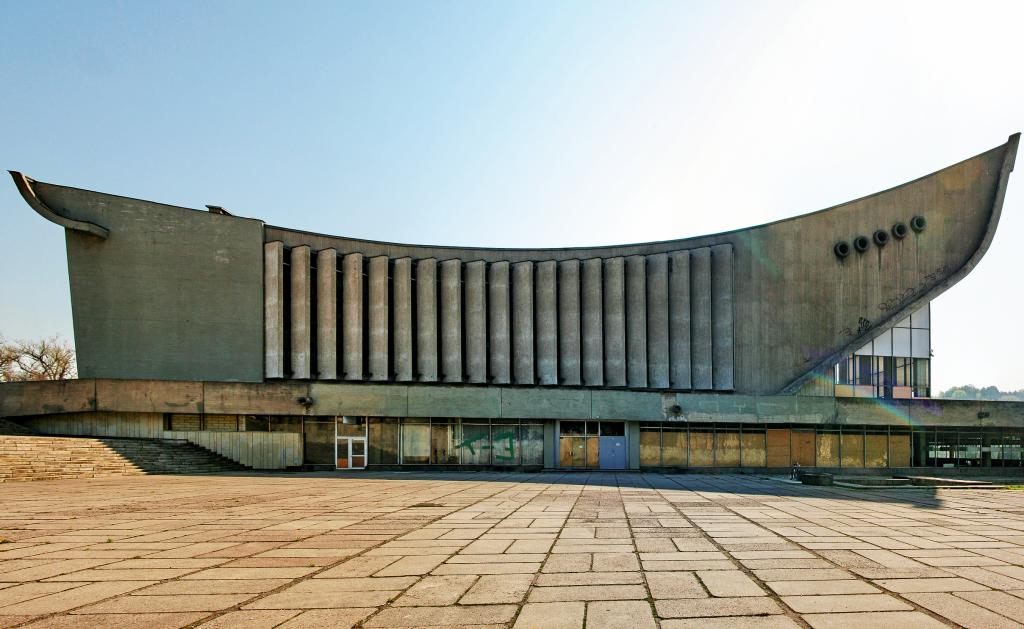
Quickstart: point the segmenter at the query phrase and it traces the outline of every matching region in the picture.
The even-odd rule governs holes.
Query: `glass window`
[[[860,468],[864,467],[864,434],[857,432],[848,432],[844,429],[841,435],[841,463],[842,467]]]
[[[893,330],[893,348],[892,346],[893,355],[900,356],[911,356],[910,337],[910,330],[905,328],[897,328]]]
[[[690,426],[690,452],[689,450],[690,459],[689,465],[692,467],[708,467],[714,465],[714,435],[712,426]]]
[[[494,465],[518,465],[520,461],[520,455],[518,447],[519,438],[517,425],[507,425],[497,424],[492,427],[492,456]]]
[[[719,467],[738,467],[741,461],[740,452],[740,435],[739,431],[725,430],[716,430],[715,435],[715,465]]]
[[[911,329],[911,351],[908,355],[917,358],[926,358],[930,357],[930,330]]]
[[[893,342],[892,330],[888,330],[877,336],[873,341],[873,354],[876,356],[893,356]]]
[[[435,464],[455,464],[459,462],[457,443],[458,443],[458,421],[445,418],[433,418],[431,422],[431,462]]]
[[[522,465],[544,465],[544,428],[543,424],[523,424],[520,429]]]
[[[560,434],[565,435],[582,435],[586,434],[586,422],[580,421],[560,421]]]
[[[874,468],[883,468],[888,466],[888,435],[883,432],[870,432],[864,436],[865,458],[865,467]]]
[[[354,416],[337,417],[337,436],[342,437],[362,437],[366,436],[366,418]]]
[[[470,424],[465,422],[470,420],[464,420],[462,427],[462,439],[459,444],[462,463],[469,465],[489,465],[491,461],[491,446],[490,425],[479,423]]]
[[[976,432],[959,432],[959,443],[957,461],[958,466],[965,467],[982,467],[981,452],[981,434]]]
[[[402,447],[402,464],[427,464],[430,460],[430,429],[429,420],[424,418],[405,418],[402,423],[402,433],[401,437]]]
[[[911,467],[911,433],[903,431],[896,432],[895,429],[889,434],[889,467],[898,468]]]
[[[600,436],[625,436],[625,422],[604,422],[600,422]]]
[[[294,432],[298,433],[302,432],[302,427],[303,417],[299,416],[271,416],[269,422],[269,430],[275,432]]]
[[[665,466],[684,466],[688,465],[688,444],[686,426],[674,426],[666,425],[663,427],[662,442],[662,464]]]
[[[330,465],[334,463],[335,432],[334,418],[310,418],[304,420],[303,438],[304,442],[304,455],[305,463],[314,464]]]
[[[930,327],[930,304],[927,304],[912,314],[910,319],[912,328],[924,328],[926,329]]]
[[[930,449],[929,456],[935,466],[940,467],[954,467],[956,463],[957,437],[956,432],[940,432],[935,435],[933,445]]]
[[[368,436],[369,458],[370,464],[399,464],[399,440],[400,424],[398,418],[368,418]]]
[[[822,467],[840,467],[840,436],[838,431],[819,431],[816,437],[816,465]]]
[[[741,465],[744,467],[765,467],[767,458],[765,429],[760,427],[743,427],[741,437]]]
[[[269,420],[268,416],[262,415],[246,415],[244,418],[244,430],[249,431],[269,431]]]
[[[640,463],[641,467],[655,467],[661,465],[661,435],[660,424],[640,423]]]

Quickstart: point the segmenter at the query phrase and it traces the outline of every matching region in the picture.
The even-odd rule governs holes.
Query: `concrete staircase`
[[[188,442],[136,439],[128,439],[0,434],[0,483],[8,481],[106,477],[151,474],[197,474],[239,471],[248,468]]]
[[[7,419],[0,418],[0,435],[32,435],[38,434],[23,425]]]

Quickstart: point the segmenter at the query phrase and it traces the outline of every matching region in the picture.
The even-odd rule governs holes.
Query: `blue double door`
[[[627,465],[627,449],[624,422],[601,422],[599,441],[599,469],[625,469]]]

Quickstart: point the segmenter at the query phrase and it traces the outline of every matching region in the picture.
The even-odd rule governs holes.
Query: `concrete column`
[[[442,367],[441,382],[463,382],[462,347],[462,318],[461,314],[462,294],[461,261],[456,259],[441,262],[440,302],[441,306],[441,345]]]
[[[538,385],[558,385],[558,379],[557,273],[557,263],[552,260],[536,263],[535,315],[535,351]]]
[[[267,378],[285,378],[284,351],[284,309],[285,305],[284,290],[284,248],[282,242],[269,242],[264,244],[264,284],[265,366],[264,373]]]
[[[582,384],[586,386],[603,386],[604,382],[603,319],[603,261],[598,258],[585,260],[582,265],[581,312],[581,356]]]
[[[377,256],[369,259],[369,367],[368,380],[381,381],[390,380],[389,351],[389,277],[389,258],[385,256]]]
[[[558,263],[558,309],[559,365],[560,383],[576,387],[581,384],[580,355],[581,346],[580,335],[580,262],[576,260],[568,260]]]
[[[359,253],[345,254],[342,261],[343,269],[342,325],[343,377],[347,380],[363,380],[363,255]]]
[[[734,345],[733,332],[733,249],[731,243],[711,247],[711,281],[712,341],[713,389],[718,390],[733,390],[733,349]]]
[[[474,383],[487,383],[487,320],[486,297],[486,264],[483,260],[466,263],[464,284],[465,300],[466,364],[467,381]]]
[[[511,382],[510,349],[510,264],[505,261],[491,263],[489,270],[489,289],[488,300],[489,322],[488,330],[490,345],[489,356],[491,383],[496,384],[507,384]]]
[[[688,251],[678,251],[670,253],[669,291],[669,320],[670,384],[673,389],[687,390],[691,388],[691,349],[690,260]]]
[[[397,381],[407,382],[412,380],[413,376],[412,273],[412,262],[411,258],[406,257],[394,260],[392,284],[393,310],[393,327],[394,376]]]
[[[438,375],[438,353],[437,286],[437,259],[430,258],[417,261],[416,270],[416,308],[417,342],[416,348],[418,380],[425,382],[436,382]]]
[[[317,252],[317,352],[317,378],[323,380],[334,380],[338,379],[337,344],[338,315],[337,302],[337,251],[331,247]]]
[[[647,346],[646,273],[646,259],[642,256],[628,256],[626,260],[626,314],[627,378],[628,386],[635,388],[646,388],[648,384],[647,379]]]
[[[512,265],[512,356],[514,384],[535,384],[534,375],[534,319],[533,262],[520,262]]]
[[[647,256],[647,340],[648,386],[655,388],[669,388],[669,336],[668,279],[668,255],[663,253]]]
[[[309,379],[311,375],[312,358],[311,291],[311,249],[307,244],[291,248],[290,269],[290,311],[291,379]]]
[[[615,387],[626,386],[626,335],[625,312],[625,284],[624,259],[620,257],[604,259],[603,278],[604,354],[604,365],[605,385]]]
[[[701,248],[690,251],[691,291],[691,374],[692,388],[699,390],[712,390],[712,328],[711,277],[710,248]]]

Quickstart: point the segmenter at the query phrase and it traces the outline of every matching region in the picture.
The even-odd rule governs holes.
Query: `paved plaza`
[[[798,486],[752,476],[627,474],[359,473],[293,475],[163,476],[0,484],[0,627],[342,627],[687,628],[886,627],[1019,627],[1024,619],[1024,492],[1002,490],[895,489],[870,491]]]

